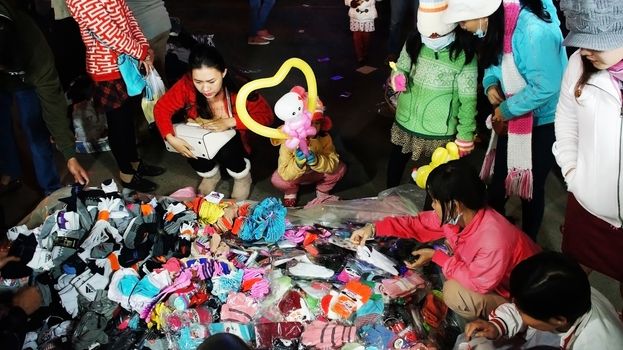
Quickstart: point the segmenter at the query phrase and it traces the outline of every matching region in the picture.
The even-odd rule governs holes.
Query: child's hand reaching
[[[306,158],[307,162],[307,164],[311,166],[315,166],[316,165],[318,161],[317,158],[313,152],[313,151],[310,150],[309,153]]]
[[[303,152],[302,152],[298,147],[294,153],[296,163],[299,168],[303,168],[307,162],[307,158]]]
[[[465,328],[465,333],[468,340],[470,340],[475,337],[485,337],[489,339],[494,340],[498,338],[500,334],[498,330],[493,323],[483,320],[476,320],[467,324]]]

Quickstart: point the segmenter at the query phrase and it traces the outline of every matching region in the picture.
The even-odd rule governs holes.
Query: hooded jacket
[[[23,71],[24,75],[12,75],[5,71],[0,70],[0,91],[9,93],[22,89],[34,88],[40,100],[43,119],[53,138],[58,149],[62,152],[66,160],[75,156],[75,139],[70,128],[70,121],[67,116],[68,107],[55,66],[53,54],[43,34],[32,18],[24,12],[16,8],[10,0],[0,0],[0,17],[4,17],[14,24],[16,37],[15,44],[12,48],[20,65],[19,70]]]

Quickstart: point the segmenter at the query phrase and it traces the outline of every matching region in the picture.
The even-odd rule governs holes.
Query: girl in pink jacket
[[[368,239],[375,237],[394,237],[415,239],[420,242],[429,242],[445,238],[445,249],[435,249],[425,248],[416,250],[412,253],[417,259],[413,262],[406,262],[409,268],[418,268],[432,260],[441,267],[446,280],[443,289],[443,298],[448,307],[461,316],[469,320],[485,316],[499,305],[508,301],[510,272],[521,261],[541,250],[529,237],[494,210],[486,206],[486,187],[474,169],[460,159],[440,165],[430,173],[427,183],[427,190],[433,200],[433,211],[425,211],[416,216],[389,217],[353,232],[351,239],[354,243],[362,244]]]

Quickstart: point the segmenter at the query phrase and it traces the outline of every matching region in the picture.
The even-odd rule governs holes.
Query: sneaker
[[[125,182],[121,180],[121,183],[123,187],[138,191],[139,192],[152,192],[159,186],[153,182],[149,180],[142,178],[139,172],[135,173],[130,182]]]
[[[246,42],[250,45],[266,45],[270,44],[270,41],[265,39],[260,36],[254,36],[248,38],[248,42]]]
[[[136,173],[141,176],[158,176],[162,174],[166,171],[166,169],[162,167],[151,165],[146,164],[145,162],[141,160],[137,168]]]
[[[275,39],[275,36],[273,35],[265,29],[264,29],[257,32],[257,36],[261,37],[261,38],[266,40],[271,41]]]

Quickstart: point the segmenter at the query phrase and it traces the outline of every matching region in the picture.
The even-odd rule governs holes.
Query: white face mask
[[[453,225],[457,225],[458,221],[459,221],[463,214],[462,213],[458,213],[454,218],[449,218],[447,222],[445,223]]]
[[[445,48],[451,44],[455,39],[455,32],[451,32],[443,37],[433,38],[427,37],[423,35],[421,37],[423,44],[429,48],[437,52]]]
[[[479,25],[478,29],[472,34],[481,39],[485,37],[487,32],[482,29],[482,24],[483,18],[479,19]]]

